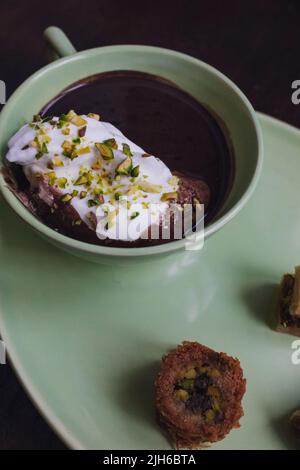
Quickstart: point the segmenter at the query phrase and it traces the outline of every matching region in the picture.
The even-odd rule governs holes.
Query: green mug
[[[223,227],[241,210],[253,192],[261,172],[263,149],[261,129],[254,109],[239,88],[219,71],[199,60],[184,54],[163,48],[135,45],[124,45],[100,47],[78,53],[63,32],[58,27],[48,27],[44,33],[54,55],[61,58],[40,70],[26,80],[11,96],[0,115],[0,166],[5,155],[9,138],[50,100],[70,84],[88,76],[114,70],[133,70],[153,74],[171,81],[197,99],[216,114],[226,125],[233,145],[235,158],[235,176],[232,188],[223,207],[205,229],[205,239]],[[0,178],[0,189],[3,196],[10,206],[25,222],[46,239],[58,247],[86,259],[106,264],[124,264],[155,259],[163,255],[185,250],[186,241],[182,239],[160,245],[138,248],[119,248],[94,245],[78,241],[63,235],[50,228],[32,215],[10,191],[1,173]]]

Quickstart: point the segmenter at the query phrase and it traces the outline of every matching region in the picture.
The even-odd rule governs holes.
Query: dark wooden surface
[[[299,37],[300,15],[300,0],[287,1],[265,0],[216,1],[190,0],[162,0],[158,2],[146,0],[90,0],[86,2],[75,0],[65,0],[57,2],[34,0],[4,2],[0,0],[0,79],[6,82],[8,95],[32,73],[47,63],[47,56],[42,34],[45,27],[54,24],[63,28],[78,50],[104,45],[126,43],[154,45],[178,50],[199,58],[218,68],[237,83],[257,109],[300,127],[300,107],[291,103],[291,82],[300,78],[300,42]],[[0,366],[0,449],[63,449],[63,445],[40,416],[24,392],[10,365]]]

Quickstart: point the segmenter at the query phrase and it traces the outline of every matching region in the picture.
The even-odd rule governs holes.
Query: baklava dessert
[[[293,335],[300,336],[300,266],[296,266],[294,274],[287,273],[283,275],[279,288],[276,317],[277,322],[276,325],[276,331]]]
[[[185,341],[163,358],[160,371],[157,377],[155,385],[156,389],[156,407],[159,424],[167,431],[175,448],[195,449],[205,447],[224,438],[232,429],[240,426],[239,421],[243,414],[243,410],[241,402],[246,389],[246,384],[240,362],[224,353],[218,353],[196,342]]]

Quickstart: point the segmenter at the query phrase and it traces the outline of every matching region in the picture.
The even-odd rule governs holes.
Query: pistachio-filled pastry
[[[92,113],[87,115],[77,115],[73,110],[58,117],[44,118],[36,115],[32,122],[22,127],[9,141],[6,159],[6,178],[10,187],[21,201],[38,217],[49,226],[62,233],[82,241],[98,244],[106,244],[114,246],[145,246],[163,242],[160,229],[155,240],[150,235],[150,229],[155,225],[162,228],[165,224],[171,203],[183,206],[189,203],[192,207],[207,206],[210,199],[210,190],[204,181],[173,172],[159,159],[147,153],[140,147],[128,139],[112,124],[100,121],[100,116]],[[174,238],[172,230],[170,239]]]
[[[244,415],[241,403],[246,387],[246,381],[243,377],[243,373],[239,361],[223,353],[216,352],[196,342],[185,341],[163,358],[160,371],[156,380],[156,407],[159,423],[168,433],[176,449],[184,448],[191,449],[206,447],[212,443],[222,439],[234,428],[238,428],[240,418]]]
[[[300,336],[300,266],[296,266],[294,274],[284,274],[281,280],[278,297],[276,317],[277,322],[276,325],[276,331],[293,335]]]

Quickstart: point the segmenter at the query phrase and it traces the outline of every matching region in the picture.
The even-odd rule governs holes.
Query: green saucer
[[[300,131],[260,114],[265,144],[265,161],[262,175],[254,196],[243,211],[228,225],[207,242],[202,252],[188,252],[176,254],[155,262],[128,268],[103,266],[83,261],[56,249],[36,235],[1,200],[0,211],[0,330],[18,374],[36,404],[56,431],[70,447],[96,449],[170,449],[169,443],[156,424],[153,403],[153,382],[162,355],[183,340],[191,339],[239,358],[248,382],[244,403],[245,416],[241,419],[241,428],[233,431],[225,440],[212,447],[218,449],[284,449],[296,447],[297,443],[289,432],[287,421],[289,414],[300,405],[300,366],[293,365],[291,359],[293,337],[276,333],[271,329],[276,287],[283,272],[290,271],[300,262],[300,219],[299,215]]]

